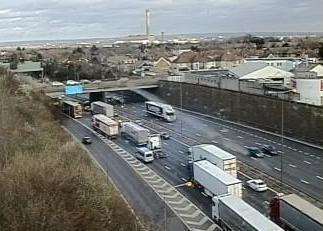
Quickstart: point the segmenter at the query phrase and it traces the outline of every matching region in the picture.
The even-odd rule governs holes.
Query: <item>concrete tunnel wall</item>
[[[180,84],[182,84],[182,94],[183,108],[215,116],[232,121],[237,122],[280,134],[282,117],[281,115],[282,105],[282,101],[278,99],[263,96],[255,95],[203,86],[186,83],[164,81],[160,81],[160,88],[148,90],[173,105],[180,106]],[[316,144],[323,145],[323,107],[319,107],[295,102],[284,101],[284,134],[287,136],[307,141]]]

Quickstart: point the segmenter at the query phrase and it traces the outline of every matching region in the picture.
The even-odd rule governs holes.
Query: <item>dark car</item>
[[[268,145],[264,145],[262,149],[262,151],[265,155],[266,154],[273,156],[278,155],[278,153],[276,149],[272,146]]]
[[[90,137],[86,136],[82,138],[82,143],[87,145],[92,143],[92,139]]]
[[[161,138],[164,140],[170,139],[170,135],[168,133],[164,132],[162,133],[161,134]]]
[[[248,150],[248,154],[252,157],[259,158],[263,158],[264,156],[263,152],[261,151],[262,150],[256,147],[249,147],[247,148]]]

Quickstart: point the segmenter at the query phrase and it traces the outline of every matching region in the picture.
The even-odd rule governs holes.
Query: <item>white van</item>
[[[145,147],[139,147],[141,148],[137,148],[136,157],[146,163],[152,162],[154,159],[153,152],[147,148]]]

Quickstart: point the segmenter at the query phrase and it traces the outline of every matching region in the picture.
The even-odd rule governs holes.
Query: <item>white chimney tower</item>
[[[150,40],[150,10],[148,9],[146,9],[146,15],[145,13],[146,21],[146,35],[149,42]]]

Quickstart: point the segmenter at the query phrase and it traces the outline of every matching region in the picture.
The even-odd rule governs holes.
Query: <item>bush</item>
[[[32,93],[28,96],[23,94],[18,83],[11,78],[0,73],[0,105],[1,109],[0,116],[0,202],[0,230],[85,230],[138,230],[135,217],[125,203],[119,196],[111,185],[107,184],[105,178],[93,164],[82,149],[76,145],[53,118],[46,106],[42,96],[38,93]]]

